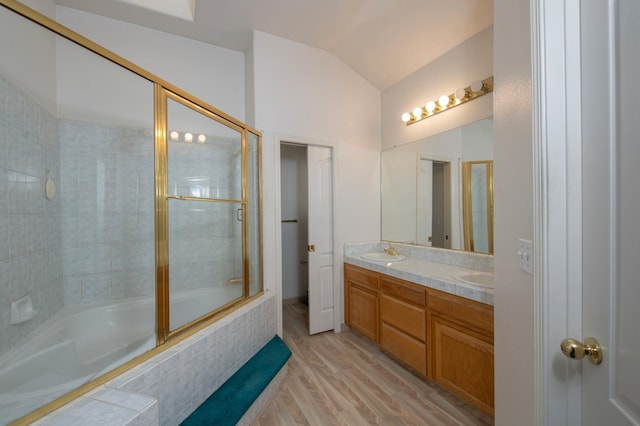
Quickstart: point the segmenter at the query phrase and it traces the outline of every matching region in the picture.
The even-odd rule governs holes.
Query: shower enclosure
[[[164,344],[200,323],[220,317],[230,308],[262,293],[260,165],[261,133],[14,1],[1,0],[0,25],[5,43],[0,42],[0,228],[0,422],[4,425],[72,391],[65,399],[103,382],[116,367],[136,364],[136,358],[149,351],[161,351]],[[41,412],[62,403],[56,401]]]

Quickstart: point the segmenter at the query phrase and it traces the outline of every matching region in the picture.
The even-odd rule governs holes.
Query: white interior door
[[[614,0],[609,2],[591,0],[582,2],[582,28],[583,120],[582,190],[583,196],[583,308],[582,312],[583,338],[593,337],[599,341],[604,353],[603,363],[597,366],[582,362],[582,420],[585,425],[620,425],[640,423],[640,235],[640,125],[637,117],[640,112],[640,103],[635,85],[640,74],[640,52],[638,48],[640,13],[640,3],[636,0]],[[593,84],[601,85],[605,89],[593,91]]]
[[[548,94],[546,131],[561,138],[548,139],[549,159],[547,198],[549,204],[548,259],[544,269],[549,276],[546,302],[549,321],[546,330],[552,354],[545,370],[547,383],[546,424],[609,425],[640,425],[640,284],[640,145],[638,141],[640,104],[635,86],[640,70],[639,30],[640,4],[637,0],[566,0],[559,5],[553,0],[544,3],[551,9],[561,6],[565,25],[564,44],[569,47],[558,56],[567,95],[564,111],[554,111],[553,94]],[[576,338],[576,358],[580,358],[580,343],[586,343],[586,338],[596,338],[603,357],[599,366],[588,362],[588,355],[581,359],[565,360],[556,346],[563,337]],[[558,80],[547,71],[549,82]],[[559,162],[553,158],[558,154],[561,158]],[[558,152],[554,143],[562,146]]]
[[[333,329],[334,325],[333,233],[332,180],[332,149],[327,147],[308,146],[307,151],[308,173],[308,214],[309,224],[308,228],[309,260],[309,333],[313,334]]]
[[[433,161],[422,158],[418,158],[418,168],[417,197],[417,202],[416,239],[418,244],[432,246],[432,225],[433,219],[432,215],[433,193]]]

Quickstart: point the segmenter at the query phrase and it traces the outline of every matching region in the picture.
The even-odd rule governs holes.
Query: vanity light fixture
[[[203,144],[204,144],[206,140],[206,136],[204,134],[200,134],[198,137],[198,143]]]
[[[460,88],[450,95],[442,95],[437,101],[428,101],[424,107],[417,107],[413,109],[412,113],[404,112],[401,118],[406,125],[410,125],[439,113],[457,106],[493,91],[493,75],[483,80],[474,81],[471,85],[465,88]]]
[[[184,136],[184,141],[188,143],[191,143],[193,140],[193,135],[190,133],[185,133]]]

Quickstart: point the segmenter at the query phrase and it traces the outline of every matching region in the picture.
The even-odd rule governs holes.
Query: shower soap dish
[[[11,314],[10,323],[13,325],[22,323],[30,320],[37,315],[37,311],[33,311],[33,306],[31,298],[29,296],[25,296],[11,303]]]

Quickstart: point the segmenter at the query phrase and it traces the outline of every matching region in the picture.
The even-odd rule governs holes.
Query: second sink
[[[477,271],[467,271],[463,272],[455,273],[454,277],[458,280],[464,283],[487,288],[494,288],[494,274],[489,272]]]

